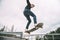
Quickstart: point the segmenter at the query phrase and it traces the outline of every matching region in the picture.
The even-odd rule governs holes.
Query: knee
[[[31,20],[27,21],[30,23],[31,23]]]
[[[33,17],[36,18],[35,14]]]

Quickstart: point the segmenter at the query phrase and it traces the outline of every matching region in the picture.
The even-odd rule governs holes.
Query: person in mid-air
[[[31,10],[31,8],[34,8],[35,6],[35,5],[30,3],[29,0],[26,0],[27,4],[27,5],[24,10],[24,16],[27,18],[28,22],[26,26],[25,32],[28,31],[29,26],[31,22],[31,20],[30,16],[34,17],[33,18],[34,24],[35,27],[37,25],[37,21],[36,16]]]

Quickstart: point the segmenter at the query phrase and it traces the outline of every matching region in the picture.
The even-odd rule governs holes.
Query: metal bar
[[[53,37],[51,38],[54,40],[54,35],[60,35],[60,33],[56,33],[54,34],[33,34],[27,35],[24,37],[29,36],[27,37],[37,36],[37,35],[41,36],[42,39],[43,37],[43,39],[40,40],[44,40],[44,38],[45,35],[49,35]],[[48,40],[48,38],[46,39]],[[31,39],[32,39],[32,38],[31,37]],[[38,38],[38,40],[39,40],[39,39]]]
[[[54,35],[52,35],[53,40],[54,40]]]

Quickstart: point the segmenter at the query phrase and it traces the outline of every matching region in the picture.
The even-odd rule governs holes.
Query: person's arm
[[[30,4],[29,0],[26,0],[28,5],[30,5]]]

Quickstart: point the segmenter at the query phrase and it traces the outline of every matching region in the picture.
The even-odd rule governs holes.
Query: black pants
[[[33,18],[34,24],[38,23],[37,22],[36,16],[33,12],[28,9],[25,9],[24,12],[24,16],[27,18],[28,22],[26,26],[26,28],[27,30],[31,22],[30,16],[34,17]]]

